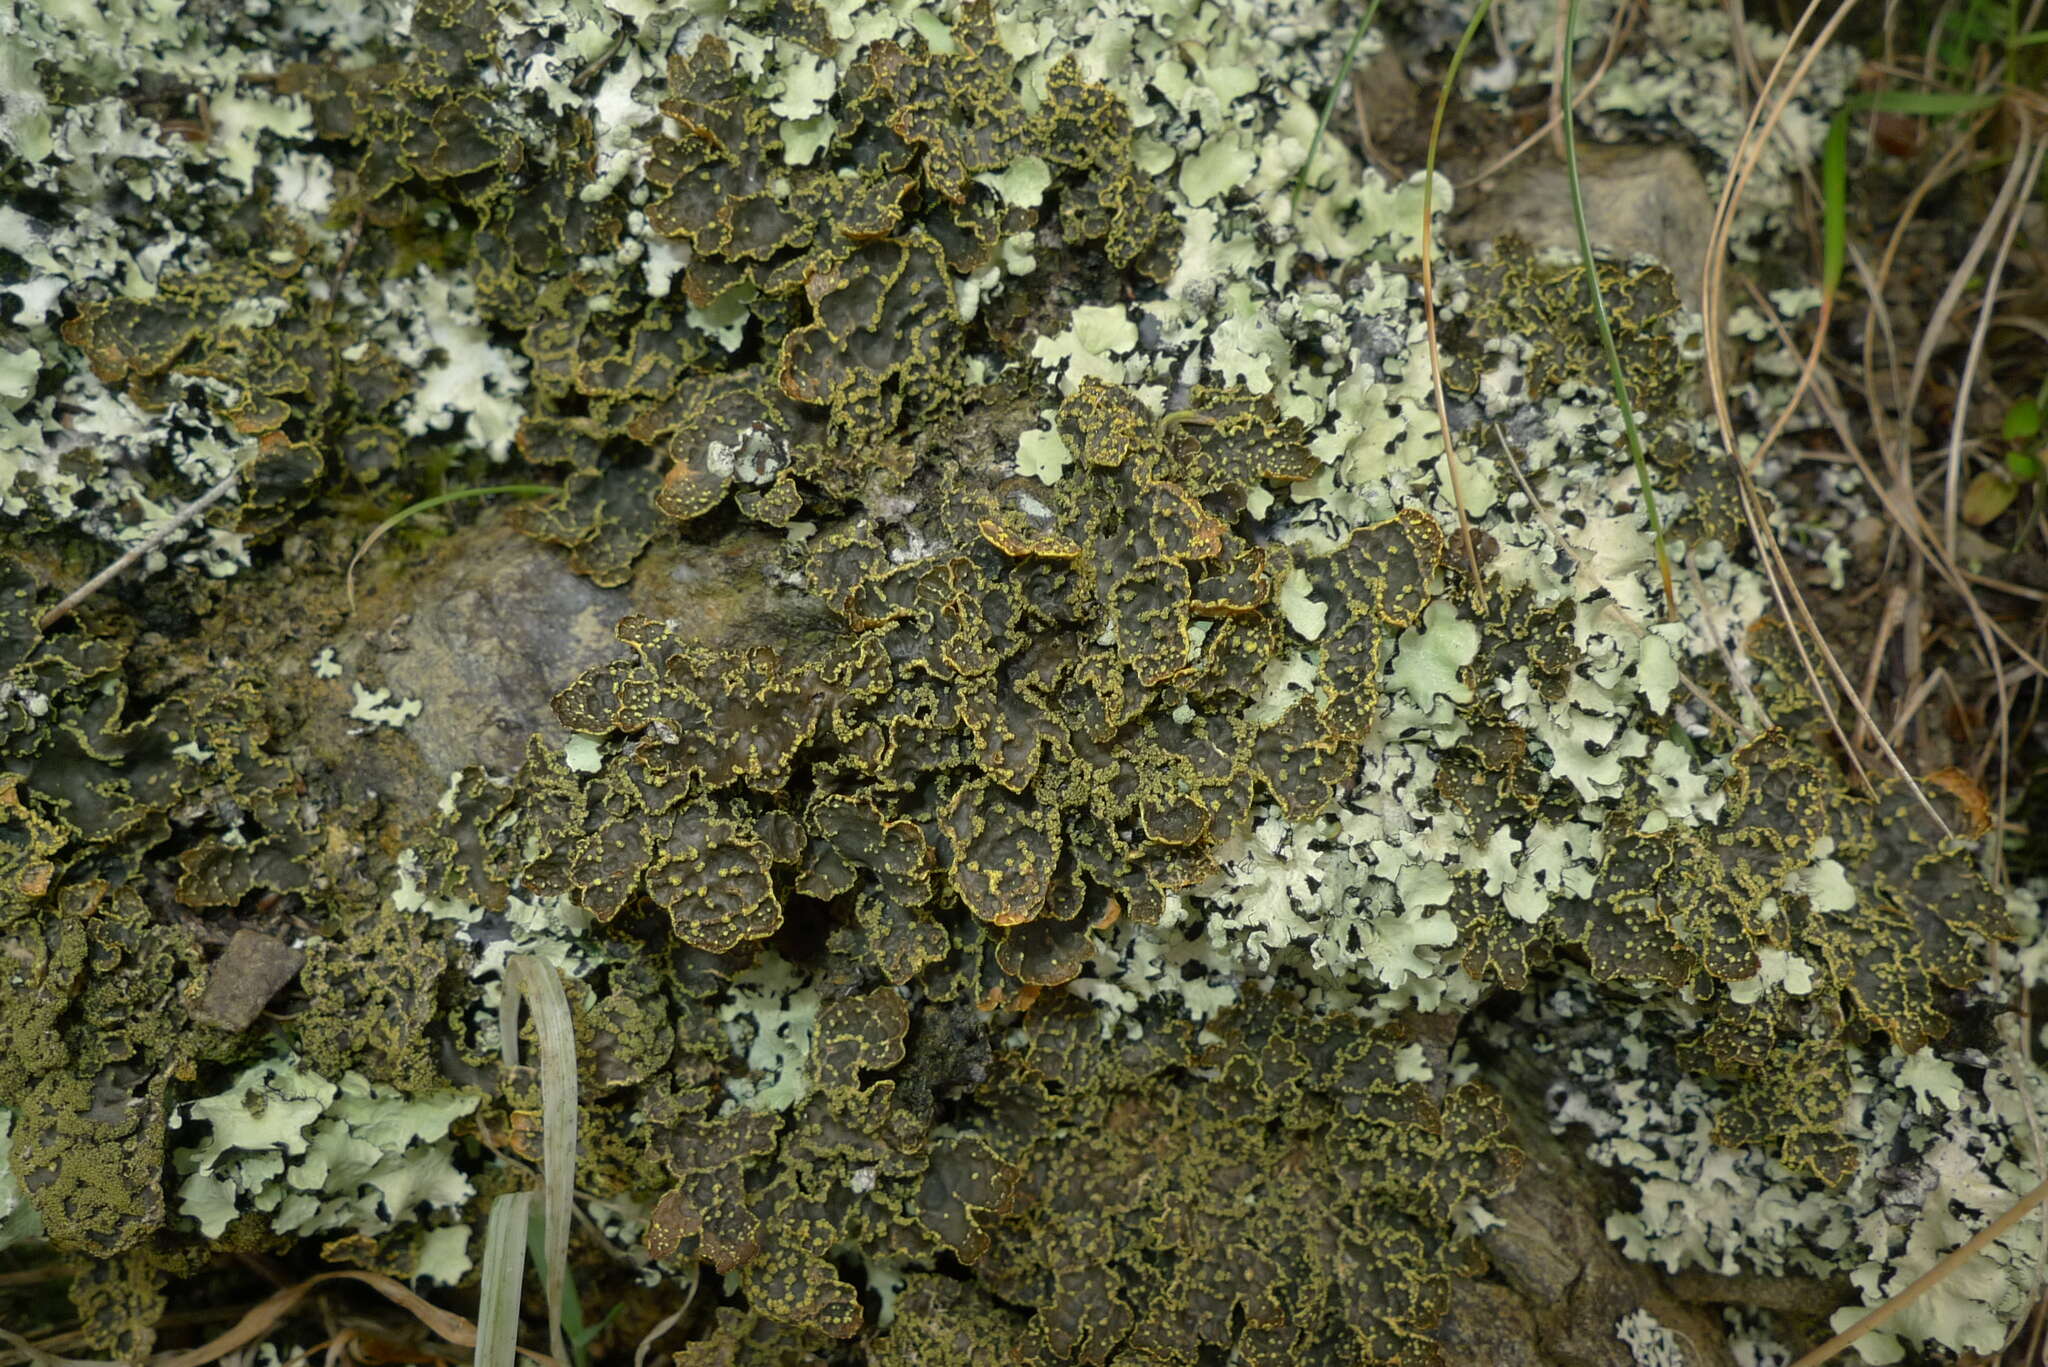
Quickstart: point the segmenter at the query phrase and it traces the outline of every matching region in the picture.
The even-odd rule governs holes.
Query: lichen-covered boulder
[[[23,333],[0,351],[0,1243],[34,1238],[89,1265],[70,1293],[94,1345],[144,1354],[176,1280],[257,1252],[298,1273],[337,1263],[468,1295],[488,1203],[548,1161],[532,1050],[501,1038],[507,961],[528,955],[562,979],[579,1089],[577,1284],[654,1326],[673,1311],[679,1363],[1456,1363],[1477,1350],[1535,1362],[1539,1332],[1588,1361],[1728,1363],[1737,1354],[1648,1270],[1836,1276],[1875,1301],[2035,1179],[2019,1120],[2040,1076],[1994,1069],[2001,971],[2032,987],[2041,925],[2031,899],[1995,894],[1974,862],[1990,814],[1966,782],[1854,781],[1743,545],[1739,476],[1692,404],[1704,340],[1664,267],[1558,259],[1504,236],[1484,261],[1437,252],[1428,311],[1415,263],[1451,187],[1389,182],[1315,130],[1347,41],[1343,15],[1294,0],[633,5],[429,0],[356,14],[120,6],[75,32],[38,10],[7,38],[0,298]],[[1915,1346],[1987,1351],[2025,1307],[2038,1250],[2007,1240],[1997,1266],[1899,1330]],[[1606,300],[1645,453],[1631,459],[1588,286]],[[58,615],[66,587],[162,530],[127,580]],[[1571,1210],[1515,1189],[1528,1146]],[[1616,1247],[1532,1253],[1547,1226]],[[1503,41],[1531,49],[1530,7],[1507,5]],[[1679,5],[1707,44],[1728,18]],[[1768,1325],[1730,1329],[1762,1361]]]

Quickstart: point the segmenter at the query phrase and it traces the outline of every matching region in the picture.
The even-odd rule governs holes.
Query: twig
[[[628,28],[622,24],[608,46],[598,57],[586,65],[570,82],[570,90],[581,90],[613,59],[628,40]]]
[[[2015,1226],[2048,1198],[2048,1181],[2044,1181],[2022,1197],[2008,1210],[1962,1245],[1942,1258],[1901,1292],[1893,1296],[1867,1316],[1796,1361],[1791,1367],[1818,1367],[1889,1321],[1972,1257]]]
[[[170,520],[136,544],[45,613],[38,623],[40,629],[47,630],[132,564],[162,546],[173,533],[196,518],[228,493],[242,472],[237,468],[195,499],[177,511]]]

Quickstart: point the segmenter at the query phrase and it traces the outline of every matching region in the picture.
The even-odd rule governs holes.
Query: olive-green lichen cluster
[[[773,644],[703,645],[666,623],[630,620],[620,628],[637,657],[589,673],[557,698],[557,713],[571,729],[628,743],[587,780],[543,750],[516,784],[525,810],[498,835],[527,862],[506,871],[539,892],[565,891],[603,920],[644,898],[663,910],[684,943],[718,953],[774,936],[787,922],[851,916],[881,977],[901,984],[943,957],[964,922],[987,926],[1004,973],[1026,985],[1071,980],[1089,953],[1088,930],[1124,915],[1155,922],[1168,894],[1214,876],[1213,845],[1263,802],[1304,818],[1329,803],[1345,780],[1344,749],[1365,738],[1377,713],[1385,640],[1420,619],[1442,546],[1435,526],[1412,516],[1358,531],[1343,555],[1308,563],[1328,608],[1317,688],[1267,710],[1265,676],[1289,639],[1280,601],[1292,561],[1241,532],[1249,490],[1305,476],[1314,465],[1296,433],[1250,400],[1211,394],[1164,425],[1126,393],[1090,382],[1060,408],[1057,428],[1080,468],[1051,489],[974,467],[972,452],[936,448],[899,495],[927,516],[857,517],[800,543],[789,570],[822,608],[807,632]]]
[[[98,1344],[143,1353],[169,1286],[224,1247],[328,1260],[447,1283],[469,1278],[477,1217],[539,1155],[535,1075],[500,1062],[497,977],[510,953],[536,954],[569,979],[583,1114],[577,1185],[650,1285],[704,1280],[680,1363],[1441,1363],[1436,1337],[1519,1165],[1482,1011],[1573,1047],[1566,1109],[1641,1197],[1613,1231],[1638,1256],[1772,1269],[1777,1243],[1655,1199],[1717,1155],[1801,1192],[1797,1230],[1842,1230],[1906,1263],[1962,1240],[1955,1219],[1871,1225],[1873,1145],[1918,1183],[1954,1143],[2017,1190],[2010,1104],[1962,1100],[1982,946],[2010,928],[1968,860],[1975,816],[1848,784],[1738,552],[1733,485],[1690,405],[1698,332],[1658,269],[1602,265],[1680,578],[1680,620],[1662,621],[1654,554],[1578,269],[1506,243],[1488,263],[1439,260],[1441,345],[1456,476],[1443,455],[1414,275],[1421,181],[1391,187],[1326,141],[1297,216],[1288,202],[1342,38],[1340,15],[1291,2],[756,5],[637,16],[566,0],[420,0],[401,29],[286,12],[275,34],[213,13],[130,25],[98,62],[41,21],[0,58],[33,92],[9,103],[0,264],[28,341],[0,343],[0,500],[25,522],[0,559],[0,1222],[20,1190],[50,1242],[97,1259],[72,1296]],[[355,530],[412,496],[511,477],[559,486],[512,517],[594,583],[632,592],[620,659],[559,682],[567,746],[535,737],[516,772],[418,773],[395,706],[322,727],[278,643],[356,626],[331,604]],[[240,483],[177,555],[242,574],[231,597],[194,576],[160,576],[41,630],[59,588],[232,470]],[[1974,1347],[2016,1310],[1998,1297],[1911,1335]],[[1950,1108],[1942,1126],[1843,1101],[1872,1078]],[[124,169],[134,205],[93,188]]]
[[[661,1256],[692,1255],[734,1274],[754,1314],[808,1331],[817,1345],[863,1329],[859,1287],[836,1274],[832,1259],[859,1248],[868,1286],[894,1289],[945,1254],[975,1274],[944,1309],[913,1316],[899,1300],[882,1318],[877,1361],[982,1362],[997,1347],[1037,1362],[1104,1361],[1134,1351],[1177,1362],[1232,1345],[1248,1361],[1435,1362],[1426,1331],[1442,1313],[1450,1275],[1475,1267],[1473,1245],[1447,1233],[1466,1203],[1504,1191],[1518,1164],[1497,1099],[1480,1087],[1434,1088],[1420,1049],[1394,1031],[1307,1012],[1298,1000],[1261,994],[1206,1030],[1166,1022],[1140,1044],[1104,1049],[1091,1011],[1071,998],[1053,998],[991,1051],[970,1000],[929,1001],[915,1033],[903,997],[886,989],[836,998],[819,1009],[810,1042],[807,1096],[787,1112],[747,1108],[660,1117],[675,1187],[652,1210],[647,1246]],[[972,1128],[936,1123],[947,1101],[972,1095]],[[1199,1088],[1182,1082],[1191,1068],[1208,1080]],[[950,974],[955,994],[973,985]]]
[[[220,1044],[186,1024],[181,990],[200,970],[201,948],[188,927],[154,909],[231,907],[258,888],[296,889],[313,875],[314,820],[289,766],[268,749],[265,711],[244,679],[227,683],[187,677],[175,688],[137,667],[120,640],[39,630],[37,580],[23,560],[0,557],[0,699],[7,765],[0,777],[0,947],[6,972],[0,999],[0,1095],[14,1112],[11,1163],[50,1232],[105,1257],[133,1246],[163,1220],[164,1127],[172,1082]],[[130,690],[169,694],[135,706]]]

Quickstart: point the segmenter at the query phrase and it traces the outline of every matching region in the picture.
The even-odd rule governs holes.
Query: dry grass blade
[[[172,534],[192,521],[231,491],[241,473],[239,468],[222,478],[202,494],[176,511],[170,519],[76,589],[43,615],[38,624],[40,629],[47,630],[102,587],[140,559],[162,546]]]
[[[1964,602],[1983,637],[1999,641],[2030,669],[2048,678],[2048,664],[1985,613],[1969,586],[1976,584],[2024,597],[2048,599],[2042,592],[1965,570],[1946,556],[1912,497],[1910,482],[1903,493],[1896,484],[1881,480],[1858,446],[1826,370],[1815,374],[1816,395],[1835,433],[1884,510],[1892,534],[1903,539],[1915,557],[1914,567],[1930,566]],[[1781,341],[1790,348],[1790,337],[1761,293],[1752,295],[1760,312],[1773,323]],[[1858,254],[1852,251],[1849,258],[1855,263],[1866,290],[1875,299],[1882,288]],[[1875,726],[1874,718],[1863,716],[1862,721]]]
[[[1815,396],[1839,440],[1883,507],[1893,536],[1902,538],[1914,557],[1907,573],[1914,586],[1908,597],[1917,597],[1924,570],[1930,566],[1963,602],[1987,650],[1995,652],[1994,642],[2001,644],[2028,669],[2048,678],[2048,666],[1985,611],[1970,587],[1975,583],[2026,597],[2048,597],[2022,587],[1962,570],[1946,555],[1913,498],[1909,484],[1904,493],[1895,482],[1881,480],[1858,445],[1827,370],[1814,373]],[[1856,705],[1858,738],[1875,733],[1880,748],[1901,774],[1905,772],[1878,727],[1868,690],[1855,690],[1851,695]],[[1752,287],[1751,296],[1760,313],[1772,323],[1782,344],[1791,349],[1792,339],[1766,298]],[[1917,645],[1913,630],[1920,618],[1915,612],[1903,612],[1910,676],[1919,674]],[[1872,300],[1881,300],[1881,286],[1854,250],[1848,254]],[[1994,860],[2001,851],[1993,845]],[[1872,365],[1866,357],[1866,373]]]
[[[1854,706],[1888,762],[1908,786],[1921,810],[1946,834],[1950,830],[1910,770],[1883,737],[1882,728],[1863,710],[1860,697],[1814,620],[1778,544],[1762,500],[1742,460],[1731,410],[1723,354],[1715,340],[1724,333],[1723,280],[1737,207],[1765,147],[1817,59],[1854,7],[1854,0],[1843,0],[1803,50],[1799,41],[1820,10],[1820,0],[1809,0],[1763,83],[1760,95],[1748,118],[1710,229],[1702,286],[1708,387],[1724,448],[1736,474],[1745,521],[1762,554],[1773,599],[1791,630],[1787,633],[1831,729],[1860,780],[1870,781],[1829,696],[1835,687]],[[1810,639],[1832,677],[1824,677],[1807,645]],[[1786,68],[1795,53],[1800,56],[1787,75]]]
[[[1752,475],[1756,472],[1787,426],[1799,410],[1808,390],[1814,383],[1832,323],[1837,293],[1833,288],[1824,288],[1812,340],[1795,381],[1794,388],[1769,428],[1745,461],[1745,467]],[[1745,281],[1754,299],[1761,299],[1765,315],[1776,322],[1775,312],[1753,282]]]
[[[481,1271],[475,1361],[476,1367],[512,1367],[518,1350],[526,1235],[534,1193],[523,1191],[497,1196],[489,1213]],[[557,1347],[555,1357],[563,1356]]]
[[[339,1269],[320,1274],[283,1289],[248,1311],[233,1327],[199,1347],[181,1352],[156,1355],[148,1360],[148,1367],[205,1367],[264,1337],[316,1287],[331,1282],[345,1280],[366,1285],[414,1316],[425,1327],[449,1343],[464,1347],[475,1346],[478,1328],[467,1319],[434,1306],[392,1278],[380,1274]],[[563,1367],[557,1359],[527,1350],[520,1350],[541,1367]]]
[[[573,1204],[578,1112],[576,1061],[572,1019],[565,992],[554,969],[532,955],[515,955],[506,960],[501,1018],[502,1055],[507,1065],[517,1064],[521,1000],[531,1001],[538,1048],[543,1111],[542,1166],[545,1262],[543,1283],[548,1309],[551,1352],[558,1358],[566,1356],[562,1330],[562,1305],[567,1276],[567,1251]]]
[[[1485,601],[1484,584],[1453,443],[1439,347],[1433,272],[1433,198],[1437,158],[1444,119],[1460,68],[1478,30],[1491,10],[1491,0],[1481,0],[1455,47],[1434,112],[1427,147],[1420,229],[1421,259],[1421,289],[1434,402],[1444,450],[1444,460],[1468,564],[1471,571],[1475,604],[1483,609]]]
[[[1944,547],[1953,559],[1961,504],[1962,446],[1972,389],[2013,242],[2021,223],[2020,208],[2025,199],[2017,195],[2017,188],[2039,185],[2044,153],[2048,153],[2048,144],[2034,144],[2030,122],[2021,114],[2020,143],[2013,156],[2012,168],[1984,231],[1989,231],[2000,222],[2003,206],[2003,231],[1994,259],[1982,288],[1982,303],[1957,387],[1948,449],[1943,510]],[[1930,324],[1929,339],[1936,334]]]
[[[681,1306],[650,1329],[637,1346],[633,1361],[633,1367],[645,1367],[646,1358],[655,1343],[681,1323],[693,1304],[702,1284],[702,1264],[698,1263],[693,1270],[689,1290]]]
[[[20,1359],[36,1367],[123,1367],[123,1364],[106,1360],[69,1358],[58,1355],[39,1347],[31,1341],[5,1328],[0,1326],[0,1341],[13,1346]]]
[[[1791,1367],[1818,1367],[1892,1319],[1974,1256],[2015,1226],[2048,1198],[2048,1180],[2031,1189],[2004,1213],[1965,1243],[1942,1258],[1912,1283],[1862,1319],[1793,1363]]]

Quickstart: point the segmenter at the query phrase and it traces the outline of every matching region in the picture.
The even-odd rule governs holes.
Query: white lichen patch
[[[419,385],[402,404],[403,431],[415,437],[431,431],[461,434],[499,461],[509,456],[512,438],[524,413],[525,361],[492,343],[476,312],[473,284],[463,278],[431,273],[422,268],[415,275],[384,283],[382,303],[388,318],[378,338],[400,363],[418,372]]]
[[[2032,1068],[2017,1079],[2005,1062],[1971,1051],[1861,1049],[1851,1055],[1842,1129],[1861,1156],[1849,1179],[1834,1187],[1789,1171],[1761,1149],[1724,1146],[1715,1140],[1716,1118],[1729,1101],[1723,1083],[1658,1067],[1688,1025],[1685,1007],[1648,1005],[1618,1018],[1580,971],[1572,970],[1539,999],[1526,1000],[1519,1019],[1492,1027],[1498,1044],[1544,1059],[1561,1071],[1549,1094],[1552,1124],[1561,1133],[1584,1137],[1588,1156],[1633,1183],[1634,1206],[1609,1215],[1606,1230],[1630,1256],[1676,1270],[1849,1278],[1863,1301],[1836,1314],[1839,1329],[1894,1294],[2014,1203],[2039,1180],[2030,1111],[2048,1103],[2048,1087]],[[1928,1347],[1993,1354],[2032,1299],[2041,1241],[2022,1225],[1860,1345],[1866,1362],[1899,1362]],[[1812,989],[1811,967],[1793,955],[1765,949],[1757,978],[1730,987],[1739,1001],[1774,991],[1800,996]],[[2002,972],[2030,984],[2042,960],[2037,898],[2024,890],[2012,898],[2021,947],[2002,954]]]
[[[1702,0],[1686,0],[1645,13],[1640,45],[1632,42],[1587,96],[1584,118],[1601,141],[1651,143],[1682,139],[1706,155],[1699,158],[1712,189],[1718,193],[1749,123],[1752,101],[1744,73],[1746,62],[1766,69],[1786,52],[1790,40],[1785,33]],[[1820,51],[1755,155],[1733,225],[1731,244],[1738,255],[1755,260],[1785,229],[1801,168],[1816,165],[1830,118],[1854,90],[1862,59],[1850,45],[1837,43]],[[1548,85],[1553,79],[1558,28],[1556,12],[1532,0],[1503,0],[1492,18],[1510,55],[1511,70],[1498,89],[1514,85]],[[1593,61],[1623,8],[1612,0],[1591,0],[1582,7],[1575,58]],[[1749,55],[1738,58],[1738,43]]]
[[[340,240],[325,221],[331,201],[332,169],[310,146],[312,117],[304,99],[267,92],[275,63],[324,49],[338,31],[297,27],[285,13],[270,45],[248,43],[239,10],[115,0],[103,5],[61,2],[16,7],[0,31],[0,143],[9,152],[8,187],[0,202],[0,248],[19,263],[0,288],[13,331],[0,362],[0,514],[72,526],[117,545],[141,540],[253,449],[253,442],[180,398],[144,413],[102,384],[57,327],[91,302],[153,300],[164,280],[214,266],[219,225],[258,195],[300,236],[301,250],[333,260]],[[250,563],[232,526],[236,489],[213,519],[183,531],[142,569],[154,573],[175,562],[223,576]],[[277,305],[253,295],[216,319],[222,328],[261,327]],[[375,2],[354,7],[379,35],[392,31],[393,17]],[[201,465],[215,466],[213,475],[190,485]]]
[[[4,1106],[0,1106],[0,1251],[19,1243],[39,1237],[41,1230],[40,1217],[10,1166],[14,1113]]]
[[[374,725],[398,729],[422,712],[424,705],[419,699],[394,698],[389,688],[369,689],[359,682],[352,682],[353,704],[348,714],[350,718]]]
[[[204,1236],[217,1239],[237,1215],[253,1211],[267,1214],[269,1227],[277,1233],[310,1235],[337,1230],[374,1233],[417,1218],[425,1211],[461,1207],[475,1192],[470,1182],[455,1166],[451,1124],[477,1107],[477,1095],[449,1092],[410,1097],[350,1072],[334,1083],[302,1067],[295,1055],[262,1060],[243,1071],[223,1092],[188,1103],[177,1125],[205,1122],[211,1131],[198,1145],[173,1151],[172,1167],[185,1176],[179,1184],[179,1212],[195,1221]]]
[[[1066,468],[1072,464],[1073,457],[1057,430],[1048,427],[1027,430],[1019,436],[1015,462],[1017,473],[1025,478],[1034,478],[1047,485],[1056,483]]]
[[[590,979],[603,968],[621,960],[620,950],[593,934],[590,915],[564,894],[535,895],[516,887],[508,893],[503,909],[495,912],[460,897],[434,895],[426,889],[419,854],[409,848],[399,853],[390,904],[397,913],[453,923],[455,940],[468,954],[468,976],[482,987],[478,1002],[470,1014],[469,1027],[480,1048],[495,1049],[499,1041],[499,1009],[502,999],[505,963],[514,955],[534,956],[558,972],[566,990],[587,1009],[598,1000]]]
[[[569,738],[564,747],[564,763],[573,772],[588,774],[597,772],[602,768],[601,748],[593,737],[574,735]]]
[[[728,1104],[758,1111],[786,1110],[801,1101],[811,1089],[807,1063],[821,998],[808,977],[776,953],[764,953],[754,966],[733,975],[726,1002],[719,1008],[719,1019],[735,1052],[745,1059],[747,1073],[727,1080]]]
[[[1635,1367],[1691,1367],[1696,1360],[1692,1350],[1681,1336],[1660,1322],[1646,1310],[1638,1308],[1621,1317],[1614,1327],[1617,1339],[1629,1349]]]

